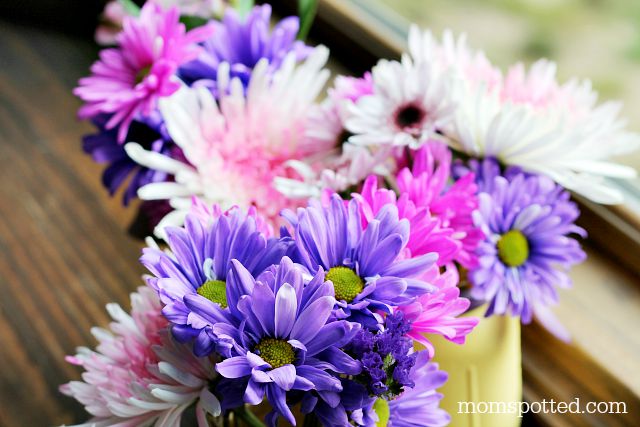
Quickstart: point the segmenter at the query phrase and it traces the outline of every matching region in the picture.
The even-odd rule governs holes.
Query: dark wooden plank
[[[100,169],[80,150],[80,137],[91,128],[77,121],[74,114],[80,104],[70,93],[78,78],[85,74],[97,51],[89,39],[76,39],[2,22],[0,28],[0,229],[0,426],[18,426],[56,425],[84,421],[87,417],[81,406],[57,391],[61,383],[78,378],[80,370],[64,362],[64,355],[73,353],[78,345],[94,345],[94,340],[89,331],[92,325],[106,325],[109,320],[103,306],[113,300],[128,306],[128,294],[141,284],[142,267],[137,263],[141,244],[125,234],[133,209],[123,209],[117,200],[110,199],[100,184]]]
[[[583,410],[588,402],[624,402],[627,413],[601,414],[549,414],[541,413],[534,415],[540,425],[550,427],[581,426],[636,427],[640,419],[640,400],[631,390],[595,363],[591,357],[576,346],[559,342],[539,325],[533,324],[523,329],[523,374],[525,399],[531,402],[540,402],[553,399],[557,402],[570,402],[579,397]]]

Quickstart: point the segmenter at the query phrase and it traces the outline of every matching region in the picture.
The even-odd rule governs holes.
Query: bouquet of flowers
[[[586,258],[577,239],[587,233],[574,223],[580,213],[568,190],[597,202],[616,203],[622,198],[608,178],[631,178],[636,172],[609,159],[637,148],[639,138],[625,130],[617,102],[600,104],[588,81],[556,82],[554,64],[543,59],[527,70],[519,63],[503,74],[481,53],[447,31],[441,40],[412,26],[407,51],[399,61],[383,60],[362,77],[336,76],[323,98],[321,94],[331,75],[325,67],[330,52],[323,46],[312,47],[297,39],[301,24],[296,16],[271,24],[271,7],[202,2],[148,0],[140,9],[127,2],[119,3],[116,38],[100,38],[116,45],[105,49],[74,93],[84,101],[79,117],[92,121],[98,130],[84,139],[84,149],[106,167],[102,180],[112,194],[121,189],[124,204],[142,198],[140,208],[153,223],[156,240],[149,237],[140,262],[147,268],[146,285],[131,295],[131,314],[114,304],[107,307],[114,320],[109,330],[95,329],[97,349],[81,348],[69,361],[85,368],[82,380],[63,385],[62,392],[79,400],[93,417],[86,426],[177,426],[192,419],[198,426],[225,425],[240,420],[249,426],[277,425],[279,419],[311,426],[443,426],[449,422],[436,391],[448,378],[431,360],[436,350],[428,338],[436,334],[461,345],[480,320],[464,315],[471,306],[486,305],[486,315],[512,315],[529,324],[534,317],[562,339],[569,337],[549,308],[558,301],[557,287],[570,287],[569,268]]]

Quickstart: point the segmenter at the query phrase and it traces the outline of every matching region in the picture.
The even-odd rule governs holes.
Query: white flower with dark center
[[[372,69],[373,85],[373,94],[361,97],[351,110],[353,115],[346,123],[347,128],[353,135],[348,140],[355,144],[373,146],[385,145],[418,147],[435,135],[437,131],[451,120],[455,105],[449,77],[428,61],[416,61],[408,55],[404,55],[401,62],[382,60]]]

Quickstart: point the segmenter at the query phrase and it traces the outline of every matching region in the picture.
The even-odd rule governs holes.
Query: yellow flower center
[[[272,338],[263,338],[260,342],[255,348],[255,349],[262,359],[271,365],[273,369],[281,367],[288,364],[292,364],[295,360],[295,354],[293,346],[287,342],[283,340]]]
[[[227,308],[226,282],[218,280],[209,280],[206,282],[197,289],[197,293],[213,302],[219,304],[223,308]]]
[[[347,267],[342,266],[338,266],[330,269],[325,276],[325,280],[330,281],[333,283],[336,300],[343,300],[347,302],[352,302],[355,297],[362,292],[364,285],[363,279],[356,274],[355,271]]]
[[[501,259],[503,263],[510,267],[518,267],[524,264],[527,260],[529,256],[529,245],[527,239],[521,231],[517,230],[511,230],[501,236],[497,244],[499,258]]]

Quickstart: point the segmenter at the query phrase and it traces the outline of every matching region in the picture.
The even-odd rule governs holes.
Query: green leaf
[[[306,38],[310,29],[316,14],[318,1],[316,0],[298,0],[298,10],[300,21],[300,26],[297,38],[304,41]]]
[[[266,427],[264,423],[244,405],[234,410],[233,411],[236,416],[245,422],[248,426],[253,427]]]
[[[122,6],[125,12],[129,15],[135,16],[139,16],[140,12],[140,7],[131,0],[118,0],[118,1]]]
[[[181,22],[186,25],[185,26],[187,30],[191,30],[191,29],[205,25],[208,22],[207,19],[201,17],[188,15],[181,15],[180,18],[180,22]]]
[[[237,10],[240,16],[244,18],[245,17],[249,14],[254,5],[254,0],[232,0],[231,3],[233,7]]]

